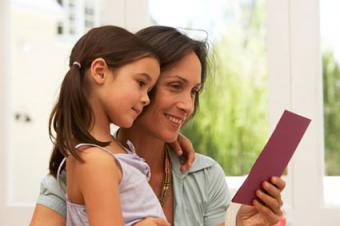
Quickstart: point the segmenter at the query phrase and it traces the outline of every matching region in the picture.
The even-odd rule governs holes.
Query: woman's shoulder
[[[54,176],[50,175],[45,176],[41,182],[40,187],[40,192],[39,196],[37,200],[37,204],[39,204],[54,210],[63,216],[66,216],[66,200],[65,196],[66,186],[65,187],[66,177],[64,170],[60,177],[59,184],[58,182]]]
[[[208,156],[202,154],[196,153],[195,158],[195,160],[189,170],[189,173],[194,173],[192,172],[200,171],[206,169],[215,170],[222,169],[218,162],[212,158]]]
[[[224,177],[224,171],[218,162],[212,158],[208,156],[202,154],[196,153],[195,155],[195,159],[191,166],[187,172],[183,174],[180,170],[180,158],[172,151],[170,151],[170,156],[173,167],[173,171],[178,175],[181,176],[193,174],[197,175],[198,174],[205,174],[209,173],[213,174],[216,173],[220,177]]]

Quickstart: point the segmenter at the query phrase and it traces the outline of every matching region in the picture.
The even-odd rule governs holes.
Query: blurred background
[[[124,27],[134,32],[149,25],[167,25],[176,27],[193,38],[209,40],[212,66],[205,89],[201,97],[199,111],[195,118],[183,128],[182,132],[190,138],[197,152],[211,156],[219,162],[224,169],[227,182],[233,192],[239,187],[265,144],[284,109],[295,111],[312,119],[312,126],[308,130],[285,174],[287,186],[284,196],[288,221],[287,225],[307,226],[322,225],[340,225],[340,218],[335,214],[340,208],[340,88],[340,33],[336,27],[340,27],[340,2],[329,0],[285,0],[279,1],[269,0],[97,0],[0,0],[0,94],[1,98],[0,129],[0,202],[0,225],[19,225],[28,224],[39,190],[40,181],[48,172],[48,162],[52,146],[48,136],[48,117],[59,90],[60,83],[68,69],[68,59],[70,51],[77,39],[90,29],[97,26],[111,24]]]

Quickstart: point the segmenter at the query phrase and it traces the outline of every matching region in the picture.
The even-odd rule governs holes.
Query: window
[[[265,38],[266,34],[265,27],[265,2],[261,0],[233,1],[216,0],[211,2],[204,1],[168,1],[150,0],[150,13],[154,23],[176,27],[194,38],[206,38],[206,32],[188,30],[181,28],[203,29],[207,31],[212,48],[210,54],[213,61],[213,69],[208,76],[205,88],[200,97],[200,107],[194,119],[183,128],[182,132],[190,138],[198,152],[211,156],[221,164],[227,176],[235,176],[246,175],[262,149],[268,137],[268,119],[267,78],[266,45]],[[177,17],[173,16],[175,11]]]
[[[57,0],[58,4],[62,6],[65,12],[65,17],[58,24],[56,29],[58,35],[65,37],[74,37],[79,36],[87,31],[92,28],[100,25],[99,16],[99,12],[100,0]]]
[[[340,6],[340,4],[335,1],[326,0],[324,1],[320,1],[320,23],[322,54],[323,91],[324,113],[324,134],[325,166],[324,189],[324,201],[326,205],[340,205],[340,198],[337,193],[340,189],[340,141],[338,138],[340,134],[340,43],[339,45],[340,33],[334,28],[340,26],[340,17],[337,10]]]

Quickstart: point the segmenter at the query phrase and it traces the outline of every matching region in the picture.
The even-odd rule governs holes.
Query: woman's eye
[[[197,90],[193,90],[192,89],[191,94],[195,96],[196,94],[197,96],[198,91]]]
[[[174,90],[180,90],[181,89],[181,85],[179,84],[170,84],[170,88]]]
[[[191,92],[191,93],[193,96],[197,96],[200,91],[199,89],[193,89]]]

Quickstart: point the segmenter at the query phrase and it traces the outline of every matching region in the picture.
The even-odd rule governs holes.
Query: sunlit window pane
[[[185,126],[182,132],[190,138],[198,152],[206,154],[214,158],[223,166],[226,175],[244,175],[248,173],[268,137],[268,128],[267,115],[268,111],[267,94],[267,71],[265,33],[265,1],[260,0],[232,1],[221,0],[207,1],[170,1],[150,0],[150,12],[155,24],[167,25],[182,28],[205,29],[208,33],[212,48],[210,53],[213,69],[209,73],[206,86],[200,98],[200,108],[194,119]],[[195,34],[200,32],[192,32],[180,29],[184,32],[196,38]]]
[[[339,137],[340,133],[340,41],[340,34],[335,28],[340,26],[340,17],[338,11],[340,4],[336,1],[325,0],[320,2],[321,14],[321,25],[322,47],[323,78],[324,114],[325,138],[325,157],[326,175],[332,176],[336,175],[340,175],[340,141]]]

